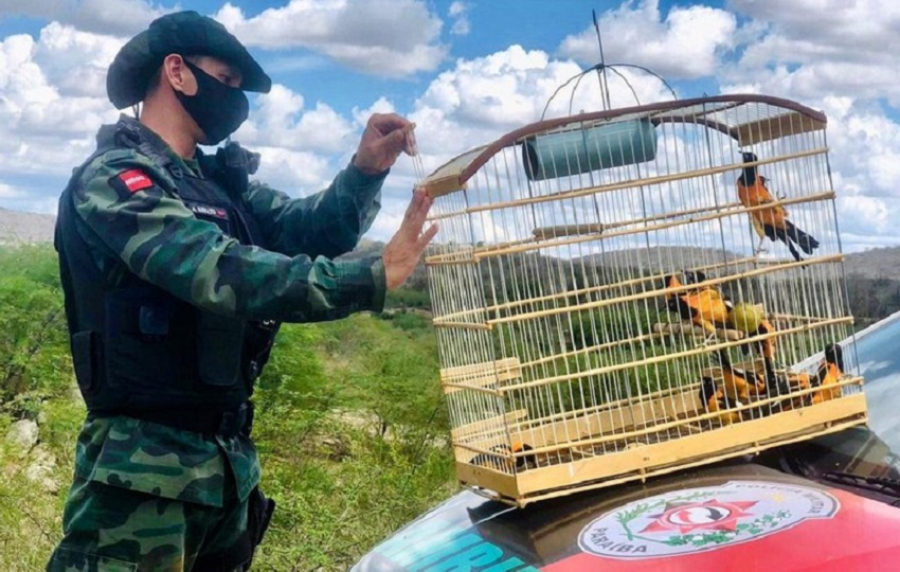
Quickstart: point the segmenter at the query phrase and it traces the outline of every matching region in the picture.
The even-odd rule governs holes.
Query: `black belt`
[[[185,410],[165,410],[119,409],[112,411],[92,411],[88,413],[90,418],[117,416],[121,415],[159,424],[177,429],[230,438],[242,433],[247,436],[251,433],[254,414],[253,403],[248,401],[233,410],[225,411]]]

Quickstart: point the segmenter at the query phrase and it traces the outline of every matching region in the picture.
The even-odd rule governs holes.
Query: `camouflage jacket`
[[[243,245],[223,233],[215,224],[197,219],[178,196],[176,181],[169,175],[173,166],[203,176],[200,159],[183,160],[155,134],[132,118],[122,117],[117,127],[141,133],[143,153],[127,147],[116,147],[91,160],[82,171],[73,193],[78,231],[89,246],[93,260],[113,285],[128,271],[199,308],[255,320],[308,321],[337,318],[359,310],[380,310],[384,302],[385,284],[382,262],[330,260],[354,248],[360,236],[369,228],[379,208],[380,190],[385,175],[367,176],[351,165],[339,174],[327,190],[297,200],[254,180],[243,199],[263,233],[266,248]],[[245,498],[260,479],[256,451],[249,439],[240,435],[231,438],[209,437],[127,417],[93,418],[89,416],[78,439],[75,475],[164,497],[222,507],[227,470],[233,473],[239,498]],[[150,180],[131,187],[122,183],[121,175],[136,168]]]

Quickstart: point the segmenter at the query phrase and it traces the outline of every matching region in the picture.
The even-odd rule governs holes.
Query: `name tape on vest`
[[[226,209],[219,207],[196,203],[187,204],[193,213],[200,215],[210,216],[222,219],[228,219],[228,213]]]

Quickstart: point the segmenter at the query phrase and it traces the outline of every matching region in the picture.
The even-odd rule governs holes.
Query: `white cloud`
[[[169,11],[156,4],[141,0],[0,0],[0,14],[7,13],[49,19],[76,26],[80,30],[108,35],[131,36],[147,28],[151,21]]]
[[[124,43],[123,39],[111,36],[80,31],[73,27],[56,22],[52,22],[41,30],[40,36],[35,47],[34,60],[47,78],[48,82],[56,87],[61,96],[81,96],[106,98],[106,73],[109,66]]]
[[[778,37],[788,41],[779,45],[792,47],[789,51],[771,51],[771,56],[786,60],[801,61],[807,57],[825,53],[840,57],[844,55],[858,58],[861,51],[879,59],[889,59],[893,56],[883,48],[896,41],[896,31],[900,21],[900,4],[892,0],[870,0],[850,2],[842,0],[797,0],[787,3],[776,0],[731,0],[730,6],[738,12],[767,23],[773,37]],[[750,53],[756,55],[757,47],[753,47]]]
[[[111,35],[124,36],[131,36],[147,28],[151,21],[173,10],[161,8],[157,5],[141,0],[79,0],[72,23],[82,30]]]
[[[327,157],[308,152],[293,151],[278,147],[256,147],[252,149],[262,155],[260,169],[254,177],[292,196],[303,196],[311,194],[325,188],[337,172],[330,164]]]
[[[448,9],[448,15],[452,17],[458,17],[466,13],[468,9],[468,5],[465,3],[458,0],[454,0],[450,5]]]
[[[40,2],[36,2],[32,0],[0,0],[0,14],[26,15],[25,16],[48,18],[56,14],[69,10],[76,3],[72,0],[47,0]]]
[[[448,15],[453,19],[453,23],[450,32],[455,35],[467,35],[471,30],[471,24],[468,15],[469,5],[463,2],[457,0],[452,2],[448,10]]]
[[[891,213],[884,201],[873,197],[845,195],[837,200],[838,206],[841,216],[841,221],[849,233],[870,232],[881,233],[886,227],[890,219]],[[900,240],[900,236],[895,233],[894,240]]]
[[[0,182],[0,198],[7,199],[18,198],[23,196],[24,194],[22,190],[13,187],[13,186]]]
[[[845,95],[857,98],[887,98],[894,107],[900,108],[900,85],[896,80],[896,59],[892,50],[885,48],[896,44],[897,31],[900,27],[900,4],[892,0],[869,0],[854,2],[844,2],[840,0],[799,0],[786,5],[775,0],[733,0],[733,8],[755,20],[747,26],[756,33],[744,37],[745,47],[738,66],[724,78],[728,83],[754,86],[758,89],[778,88],[793,97],[808,99]]]
[[[270,49],[305,48],[320,52],[347,66],[365,73],[395,77],[433,69],[446,57],[447,47],[438,42],[442,21],[430,12],[426,4],[417,0],[368,0],[351,2],[347,0],[291,0],[285,7],[267,9],[255,16],[247,18],[239,7],[226,3],[214,16],[248,46]]]
[[[407,194],[407,198],[401,198],[398,193],[398,196],[389,197],[382,202],[382,210],[374,221],[367,236],[375,240],[387,241],[399,228],[404,216],[411,194]]]
[[[877,110],[850,110],[843,116],[835,115],[837,120],[829,123],[830,160],[834,171],[833,182],[838,198],[838,211],[842,233],[852,238],[845,239],[845,245],[851,250],[857,250],[870,244],[858,237],[877,236],[888,244],[900,244],[900,229],[893,222],[900,219],[900,188],[896,185],[900,177],[900,124],[892,121]]]
[[[259,144],[291,150],[324,153],[339,153],[346,147],[348,139],[354,130],[350,121],[340,115],[325,103],[319,102],[311,109],[306,109],[303,96],[282,85],[276,83],[269,94],[258,95],[257,100],[257,108],[251,113],[250,118],[236,134],[235,138],[251,146]]]
[[[396,112],[396,108],[392,102],[382,96],[377,99],[372,105],[365,109],[355,108],[352,111],[353,119],[359,127],[365,126],[370,116],[375,113],[387,114]]]
[[[737,28],[737,21],[734,15],[724,10],[700,5],[684,7],[674,6],[663,20],[658,0],[641,0],[636,6],[630,1],[624,3],[617,9],[604,13],[599,20],[606,62],[643,65],[668,78],[696,78],[715,74],[720,63],[720,55],[733,47],[733,36]],[[596,64],[600,59],[596,33],[592,25],[581,33],[565,38],[559,48],[560,53],[586,64]]]
[[[115,118],[116,113],[102,94],[89,94],[64,97],[65,90],[51,81],[52,77],[65,84],[63,72],[46,74],[41,64],[45,58],[61,57],[69,62],[73,73],[89,76],[88,69],[100,57],[97,47],[107,40],[98,37],[88,40],[89,34],[76,33],[69,27],[51,23],[44,29],[38,41],[26,35],[9,36],[0,43],[0,141],[4,141],[0,155],[0,172],[9,175],[22,174],[67,175],[76,164],[93,149],[92,137],[99,125]]]

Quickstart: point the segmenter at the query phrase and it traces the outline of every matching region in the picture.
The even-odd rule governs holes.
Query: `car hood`
[[[517,509],[483,498],[469,491],[461,492],[381,543],[351,570],[357,572],[429,571],[516,572],[543,570],[558,572],[597,570],[616,572],[661,572],[723,570],[761,570],[834,572],[892,569],[900,559],[900,508],[762,466],[745,460],[654,479],[643,485],[620,486],[578,494]]]

